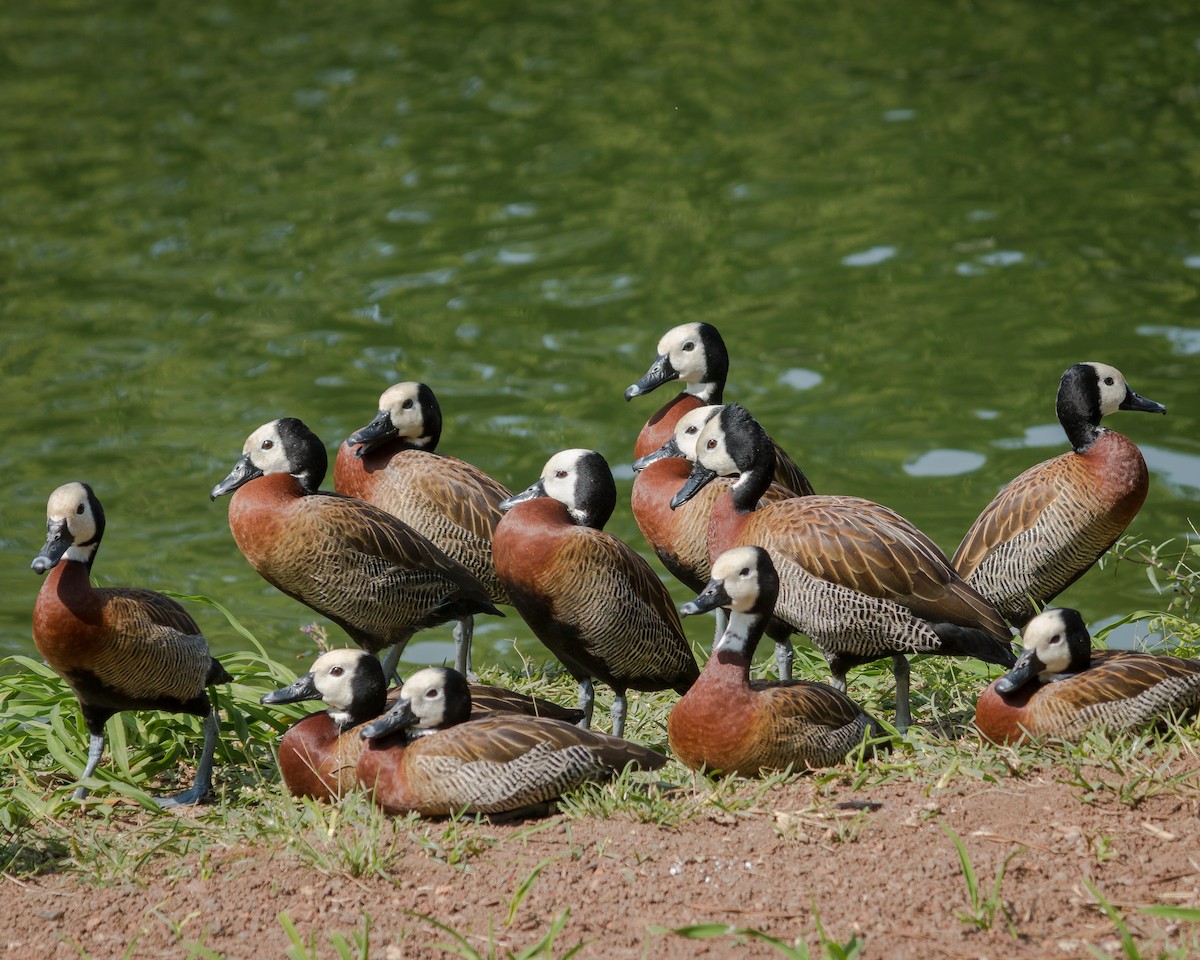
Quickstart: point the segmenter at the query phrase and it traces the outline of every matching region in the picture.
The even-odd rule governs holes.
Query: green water
[[[441,449],[475,462],[514,489],[528,485],[550,454],[569,445],[599,448],[616,468],[624,499],[609,528],[648,554],[627,508],[633,435],[669,391],[626,405],[622,390],[644,371],[665,328],[701,318],[721,328],[733,354],[728,397],[747,403],[823,491],[862,494],[900,509],[949,551],[1001,483],[1065,446],[1052,405],[1060,371],[1081,358],[1116,363],[1140,393],[1169,405],[1168,418],[1118,414],[1110,423],[1142,445],[1152,472],[1152,492],[1132,531],[1157,541],[1188,535],[1200,495],[1197,293],[1200,265],[1200,20],[1190,4],[861,2],[407,3],[92,4],[51,1],[0,8],[0,417],[5,485],[0,572],[0,652],[28,652],[46,495],[66,479],[91,481],[108,511],[108,530],[94,572],[100,582],[208,594],[224,602],[280,656],[312,649],[297,629],[315,617],[259,580],[238,552],[226,527],[227,501],[207,501],[253,427],[281,415],[301,417],[333,448],[374,413],[379,392],[396,379],[423,379],[436,389],[447,418]],[[1141,570],[1095,571],[1061,598],[1098,624],[1155,601]],[[544,655],[513,614],[478,626],[479,660]],[[450,657],[449,628],[424,634],[408,648],[415,664]],[[240,643],[217,614],[195,610],[218,653]]]

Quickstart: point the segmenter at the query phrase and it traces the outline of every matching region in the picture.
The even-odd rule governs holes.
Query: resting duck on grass
[[[1122,650],[1092,651],[1090,634],[1077,610],[1058,608],[1044,611],[1028,622],[1023,635],[1024,649],[1015,666],[986,689],[977,703],[975,724],[986,737],[998,743],[1013,743],[1028,737],[1051,736],[1075,739],[1093,724],[1118,730],[1148,726],[1165,717],[1193,711],[1200,702],[1200,660]]]
[[[361,736],[370,741],[357,763],[358,781],[370,791],[376,803],[389,814],[415,812],[432,817],[460,812],[490,814],[514,812],[548,802],[585,783],[609,779],[629,765],[652,771],[664,765],[667,757],[638,744],[556,720],[500,712],[473,719],[470,689],[462,675],[447,668],[429,668],[416,672],[405,682],[400,697],[384,716],[360,729]]]

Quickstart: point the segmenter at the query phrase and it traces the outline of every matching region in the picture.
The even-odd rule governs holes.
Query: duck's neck
[[[1059,396],[1056,406],[1057,417],[1074,451],[1078,454],[1083,454],[1101,437],[1109,431],[1100,425],[1101,415],[1098,410],[1090,412],[1068,396]]]
[[[684,392],[689,395],[697,397],[704,405],[718,405],[723,403],[724,381],[708,382],[686,383]]]
[[[755,612],[742,612],[734,611],[730,613],[725,631],[714,646],[713,656],[721,655],[725,663],[742,662],[748,670],[759,641],[764,633],[766,618]]]

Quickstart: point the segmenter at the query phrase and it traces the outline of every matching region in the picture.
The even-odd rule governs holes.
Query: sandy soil
[[[717,922],[819,947],[814,907],[829,938],[843,945],[856,936],[866,958],[1091,958],[1090,946],[1124,957],[1117,929],[1084,884],[1088,880],[1123,914],[1143,957],[1200,943],[1200,927],[1138,913],[1139,904],[1200,905],[1200,797],[1193,792],[1148,798],[1131,810],[1106,791],[1085,804],[1081,790],[1044,771],[1029,779],[991,783],[959,781],[944,791],[910,782],[858,790],[799,781],[771,790],[758,807],[734,814],[717,811],[674,829],[623,821],[568,820],[560,815],[538,823],[469,825],[481,849],[457,867],[439,863],[420,842],[401,837],[388,878],[329,876],[284,849],[237,846],[197,855],[157,857],[141,867],[136,879],[96,885],[70,872],[5,881],[0,947],[19,957],[184,957],[195,942],[224,958],[284,957],[291,943],[277,916],[285,912],[320,957],[337,957],[331,934],[353,935],[370,915],[370,956],[391,960],[447,956],[436,943],[453,939],[416,912],[457,930],[481,956],[517,954],[546,936],[555,918],[570,910],[547,956],[560,957],[581,943],[580,957],[781,957],[777,948],[754,938],[687,939],[655,930]],[[1006,860],[999,907],[985,930],[963,918],[972,908],[958,855],[945,825],[962,836],[985,900]],[[545,860],[544,866],[508,921],[517,888]]]

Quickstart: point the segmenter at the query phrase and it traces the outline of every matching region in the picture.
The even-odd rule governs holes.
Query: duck
[[[314,662],[310,670],[289,685],[263,695],[259,701],[266,706],[321,699],[328,708],[298,720],[283,734],[278,747],[278,761],[283,782],[293,796],[336,802],[359,784],[355,770],[365,742],[356,729],[381,717],[402,692],[400,688],[388,690],[385,672],[379,660],[362,649],[341,648],[324,651]],[[493,685],[471,684],[468,689],[477,713],[505,712],[577,722],[583,712]]]
[[[512,495],[507,488],[474,465],[436,451],[442,432],[442,412],[433,390],[423,382],[407,381],[392,385],[380,395],[378,413],[369,424],[353,432],[339,448],[334,463],[334,491],[375,504],[408,524],[472,573],[483,584],[493,604],[508,604],[508,599],[493,566],[491,544],[493,533],[502,515],[498,503]],[[455,625],[456,668],[470,676],[473,618],[464,618]]]
[[[676,379],[684,381],[685,390],[668,402],[645,423],[636,440],[634,458],[642,458],[660,448],[672,438],[675,424],[681,416],[700,406],[722,404],[729,366],[728,350],[716,326],[703,322],[690,322],[673,327],[662,336],[657,347],[657,356],[643,376],[625,390],[626,401],[650,392],[659,386]],[[784,450],[772,441],[775,451],[775,481],[800,497],[814,492],[805,473]]]
[[[638,553],[603,528],[616,506],[616,486],[607,460],[597,451],[578,448],[561,451],[549,458],[536,483],[500,504],[506,513],[496,530],[493,546],[496,568],[513,604],[536,636],[563,664],[580,685],[579,706],[585,711],[583,726],[591,725],[595,679],[609,685],[616,694],[611,711],[613,735],[622,736],[627,709],[626,690],[685,692],[700,673],[667,587]]]
[[[1122,650],[1092,650],[1092,639],[1080,612],[1071,608],[1049,608],[1029,620],[1023,633],[1023,651],[1012,669],[991,683],[976,704],[975,725],[984,736],[995,743],[1008,744],[1032,737],[1078,738],[1088,727],[1103,726],[1116,731],[1150,726],[1169,715],[1193,712],[1200,702],[1200,660]]]
[[[403,648],[416,631],[485,613],[502,616],[476,577],[414,529],[378,506],[342,494],[320,491],[329,461],[321,441],[301,420],[283,417],[260,426],[246,439],[242,455],[228,475],[211,490],[210,499],[232,494],[228,521],[236,544],[256,572],[279,590],[339,625],[361,647],[374,655],[387,648],[385,673],[393,675]]]
[[[768,550],[781,582],[775,614],[811,639],[828,660],[835,687],[846,692],[846,672],[854,666],[891,656],[896,680],[896,727],[903,730],[911,724],[906,653],[926,653],[973,657],[1010,668],[1015,661],[1008,628],[994,606],[961,579],[938,546],[904,517],[882,504],[852,496],[812,495],[759,506],[759,500],[771,481],[773,449],[761,425],[740,404],[730,403],[705,426],[697,442],[697,457],[688,479],[671,502],[676,509],[719,475],[738,478],[713,504],[708,531],[708,552],[713,559],[732,547],[754,545]]]
[[[544,804],[585,783],[607,780],[629,766],[645,770],[659,770],[667,761],[666,756],[647,747],[557,720],[501,712],[474,719],[469,686],[461,673],[441,666],[418,670],[405,681],[400,697],[384,716],[361,729],[360,734],[368,743],[357,764],[358,781],[370,791],[375,803],[388,814],[417,813],[424,816],[512,813]]]
[[[89,735],[88,759],[79,781],[86,782],[100,765],[105,745],[105,723],[116,713],[132,710],[158,710],[203,717],[204,743],[192,787],[174,796],[155,798],[162,808],[199,803],[211,793],[214,756],[219,737],[219,715],[206,690],[234,679],[212,654],[200,628],[179,603],[163,594],[143,588],[93,586],[89,576],[107,524],[102,506],[90,484],[74,481],[55,488],[47,501],[47,539],[30,566],[39,575],[49,574],[41,586],[33,612],[33,637],[36,648],[52,669],[64,679],[76,697]],[[88,796],[89,789],[81,784],[72,795],[77,802]]]
[[[1073,450],[1031,467],[1004,486],[973,523],[956,550],[952,561],[960,576],[996,605],[1001,614],[1018,629],[1082,575],[1115,543],[1139,511],[1147,495],[1149,480],[1146,464],[1135,443],[1100,424],[1103,416],[1121,410],[1166,414],[1166,406],[1133,393],[1120,371],[1102,362],[1075,363],[1061,375],[1055,411]]]
[[[868,736],[879,733],[873,720],[843,692],[825,684],[799,680],[767,681],[750,679],[749,671],[756,647],[773,612],[779,589],[779,578],[769,555],[762,547],[744,546],[725,551],[713,562],[711,579],[697,597],[679,608],[683,617],[729,606],[731,611],[726,628],[693,687],[674,705],[668,718],[668,740],[672,752],[690,769],[755,778],[767,772],[837,765]]]
[[[302,718],[289,727],[280,740],[277,751],[281,777],[292,796],[336,802],[357,786],[356,765],[365,745],[356,728],[381,716],[387,708],[387,678],[379,660],[362,649],[332,649],[321,654],[306,673],[289,685],[264,694],[259,700],[262,705],[277,705],[312,700],[324,700],[327,709]]]
[[[659,448],[636,460],[633,465],[635,476],[631,494],[631,507],[636,522],[646,541],[667,570],[694,593],[702,591],[709,582],[711,571],[707,547],[707,530],[713,503],[733,482],[727,478],[716,478],[687,503],[674,510],[670,506],[671,499],[688,477],[696,454],[696,441],[706,423],[721,411],[721,405],[706,405],[689,410],[676,421],[673,436]],[[792,627],[785,622],[772,616],[766,629],[775,644],[776,668],[781,679],[791,679],[793,666]],[[773,502],[801,495],[773,481],[763,495],[763,502]],[[719,640],[725,628],[725,615],[717,607],[714,642]]]

